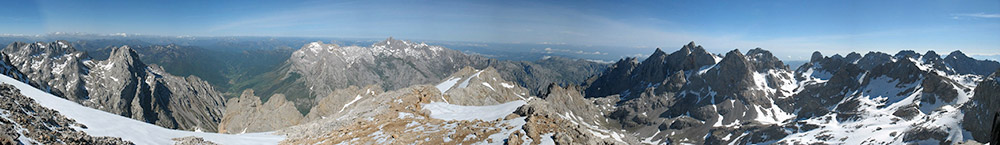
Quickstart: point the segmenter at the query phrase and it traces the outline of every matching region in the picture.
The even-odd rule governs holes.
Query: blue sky
[[[647,54],[657,47],[672,51],[691,41],[695,41],[717,54],[738,48],[744,51],[757,47],[769,49],[784,60],[806,60],[812,51],[820,51],[826,54],[875,51],[894,53],[899,50],[908,49],[920,51],[935,50],[942,54],[958,49],[971,55],[985,55],[1000,56],[1000,1],[993,0],[973,1],[730,1],[720,2],[696,1],[422,1],[216,1],[190,0],[157,1],[3,1],[4,9],[0,9],[0,34],[40,34],[56,32],[115,33],[134,33],[160,35],[224,36],[287,36],[365,38],[384,38],[390,36],[403,39],[514,43],[541,43],[609,46],[607,51],[620,51]]]

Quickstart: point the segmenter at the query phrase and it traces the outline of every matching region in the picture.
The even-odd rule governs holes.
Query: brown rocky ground
[[[465,144],[488,143],[526,144],[538,144],[549,141],[560,144],[637,144],[638,140],[608,127],[615,123],[596,119],[610,112],[612,108],[601,107],[616,102],[605,98],[583,98],[578,87],[570,87],[566,88],[553,85],[546,91],[544,99],[533,96],[522,96],[528,90],[497,77],[495,69],[476,70],[469,68],[454,74],[450,78],[459,78],[458,82],[443,94],[437,87],[428,85],[419,85],[388,92],[378,92],[364,91],[380,87],[372,86],[363,88],[352,87],[339,91],[342,96],[328,96],[324,102],[338,102],[322,108],[314,108],[307,117],[316,120],[277,131],[289,137],[281,144],[410,144]],[[524,105],[505,117],[494,120],[443,120],[430,117],[432,113],[422,107],[431,102],[448,102],[449,104],[475,106],[494,105],[517,100],[527,101]]]

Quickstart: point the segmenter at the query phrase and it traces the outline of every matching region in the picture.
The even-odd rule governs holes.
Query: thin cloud
[[[588,52],[580,50],[576,50],[576,51],[568,49],[557,49],[548,47],[548,48],[541,49],[547,54],[558,53],[574,54],[589,55],[608,55],[608,53],[606,52],[595,51],[593,52]]]
[[[979,18],[1000,18],[1000,14],[996,14],[978,13],[967,13],[963,14],[953,14],[953,19],[960,19],[964,17]]]

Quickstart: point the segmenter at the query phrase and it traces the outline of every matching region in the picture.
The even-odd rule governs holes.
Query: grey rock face
[[[294,108],[294,104],[286,100],[284,95],[276,94],[270,98],[267,102],[262,104],[260,97],[254,96],[254,90],[245,90],[239,98],[232,98],[228,100],[226,110],[221,121],[218,126],[219,133],[246,133],[272,131],[294,125],[298,124],[303,121],[303,116]]]
[[[0,52],[0,64],[0,74],[8,76],[12,78],[28,84],[31,84],[31,82],[28,77],[28,76],[24,74],[12,64],[7,56],[7,55],[2,52]],[[38,86],[36,85],[32,85],[36,87]]]
[[[77,51],[69,44],[63,41],[48,43],[12,43],[2,51],[10,58],[12,65],[18,68],[30,78],[31,82],[41,89],[46,90],[53,94],[84,105],[90,107],[169,128],[188,130],[199,130],[214,131],[221,117],[224,104],[223,97],[206,82],[194,76],[180,77],[167,74],[161,67],[154,65],[147,65],[140,61],[137,54],[128,46],[116,47],[107,60],[93,60],[85,53]]]
[[[0,84],[0,102],[0,135],[0,144],[134,144],[116,137],[97,137],[91,136],[81,131],[74,129],[75,127],[86,128],[85,126],[65,117],[58,112],[41,106],[32,99],[22,95],[18,89],[11,85],[7,84]]]
[[[962,127],[972,133],[974,140],[981,142],[990,142],[991,134],[994,134],[991,131],[994,127],[995,118],[1000,110],[1000,81],[1000,71],[997,71],[986,78],[975,87],[975,95],[971,98],[973,99],[961,108],[965,113],[963,120]]]

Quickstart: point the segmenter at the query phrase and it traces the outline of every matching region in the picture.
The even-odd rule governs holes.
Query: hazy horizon
[[[744,51],[759,47],[769,50],[783,60],[807,60],[812,51],[820,51],[827,55],[874,51],[893,53],[903,50],[913,50],[921,53],[931,50],[943,53],[959,50],[977,58],[997,60],[1000,56],[1000,12],[1000,1],[980,1],[942,2],[876,1],[813,2],[791,1],[769,2],[746,1],[719,3],[695,1],[644,2],[607,2],[603,1],[571,2],[505,1],[501,2],[431,1],[340,1],[336,2],[314,1],[46,1],[0,2],[14,7],[0,11],[0,34],[42,35],[57,32],[104,34],[120,33],[169,36],[225,37],[232,36],[291,37],[379,39],[390,37],[409,40],[525,44],[564,44],[601,47],[584,49],[565,48],[567,52],[599,52],[592,55],[616,55],[627,56],[648,55],[657,47],[669,52],[691,41],[695,41],[713,53],[724,53],[733,49]]]

